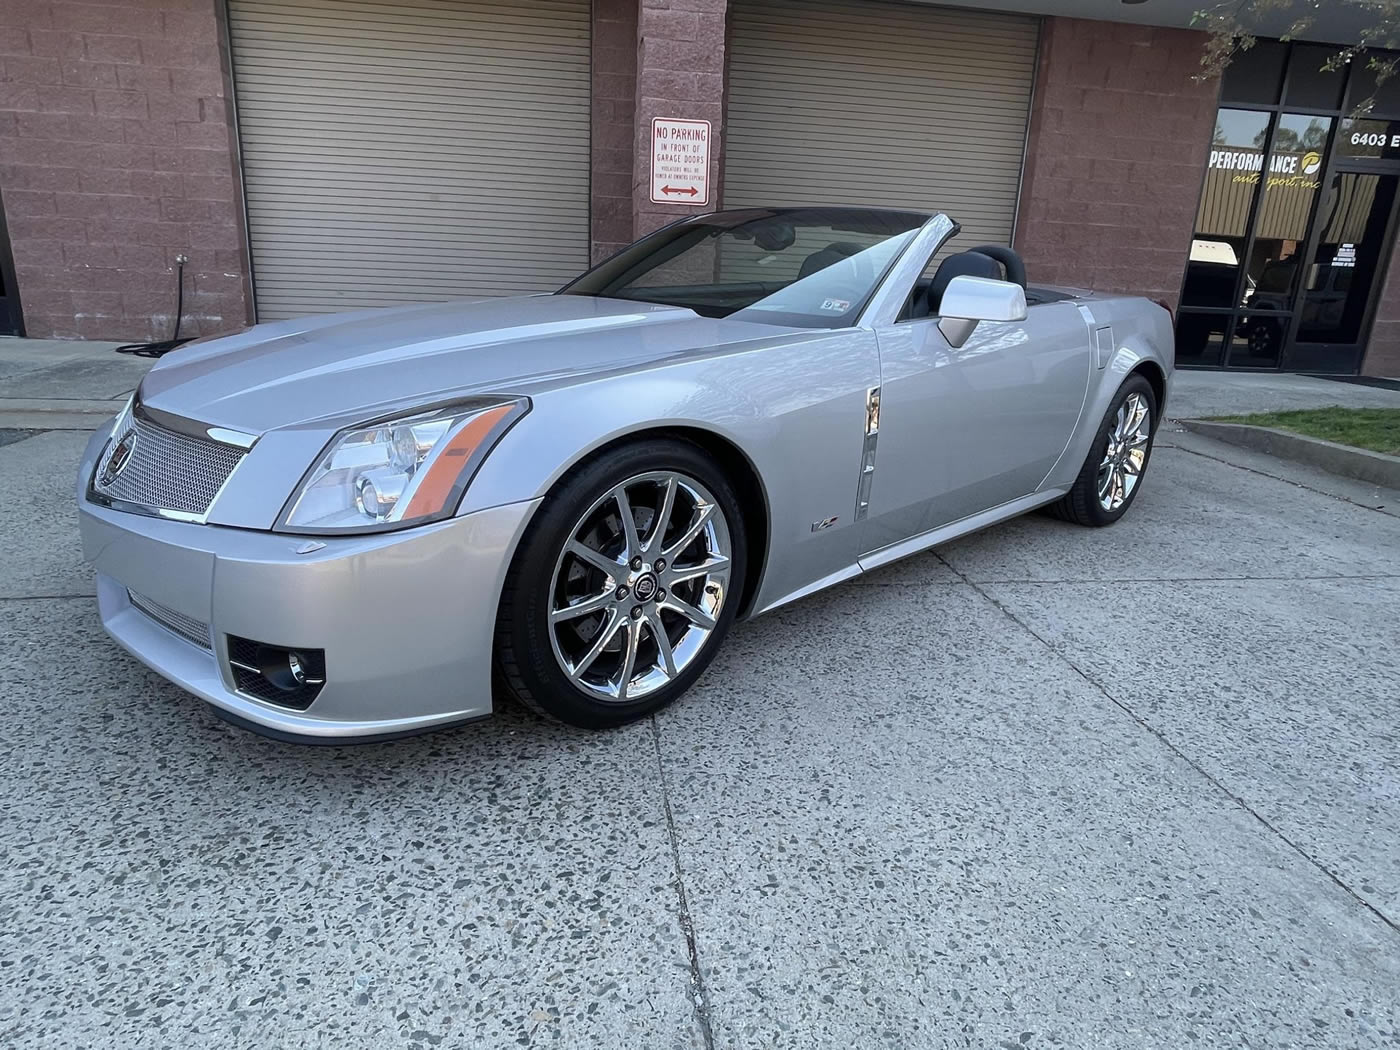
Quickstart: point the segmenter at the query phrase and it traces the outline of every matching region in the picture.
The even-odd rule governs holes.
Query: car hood
[[[689,309],[574,295],[544,295],[373,310],[257,325],[240,334],[183,348],[162,359],[147,375],[139,390],[143,404],[200,422],[259,434],[278,428],[368,416],[473,393],[528,394],[532,388],[750,340],[803,334],[803,330],[699,316]]]

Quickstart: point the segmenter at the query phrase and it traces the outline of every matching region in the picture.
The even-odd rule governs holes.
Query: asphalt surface
[[[274,743],[234,729],[122,653],[101,634],[78,546],[69,476],[86,434],[32,433],[0,448],[0,921],[0,1046],[758,1048],[1086,1047],[1379,1047],[1400,1044],[1400,497],[1165,430],[1140,500],[1120,525],[1098,532],[1035,516],[1007,524],[741,625],[693,694],[654,720],[599,736],[542,723],[513,709],[471,727],[393,744],[322,750]]]

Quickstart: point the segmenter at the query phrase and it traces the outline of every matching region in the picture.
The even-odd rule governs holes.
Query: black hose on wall
[[[180,328],[183,309],[183,271],[188,258],[182,254],[176,256],[176,269],[177,291],[174,330],[170,339],[166,340],[128,344],[116,347],[115,352],[145,357],[158,358],[186,343],[192,341],[193,337],[180,338]]]

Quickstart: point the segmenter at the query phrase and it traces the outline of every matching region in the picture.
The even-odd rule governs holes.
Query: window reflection
[[[1199,314],[1183,311],[1178,316],[1176,334],[1176,362],[1178,366],[1195,366],[1199,367],[1220,365],[1226,329],[1231,316],[1223,314]]]
[[[1226,108],[1219,111],[1204,184],[1182,295],[1182,305],[1234,307],[1241,263],[1246,248],[1249,216],[1258,185],[1269,121],[1269,113]]]
[[[1276,368],[1280,365],[1282,348],[1290,319],[1289,315],[1254,314],[1239,316],[1231,337],[1226,365],[1233,368]]]

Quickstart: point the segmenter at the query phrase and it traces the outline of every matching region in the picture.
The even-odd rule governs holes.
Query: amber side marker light
[[[468,422],[433,461],[408,506],[404,517],[408,519],[438,512],[442,510],[468,460],[495,428],[516,406],[512,403],[484,411]]]

